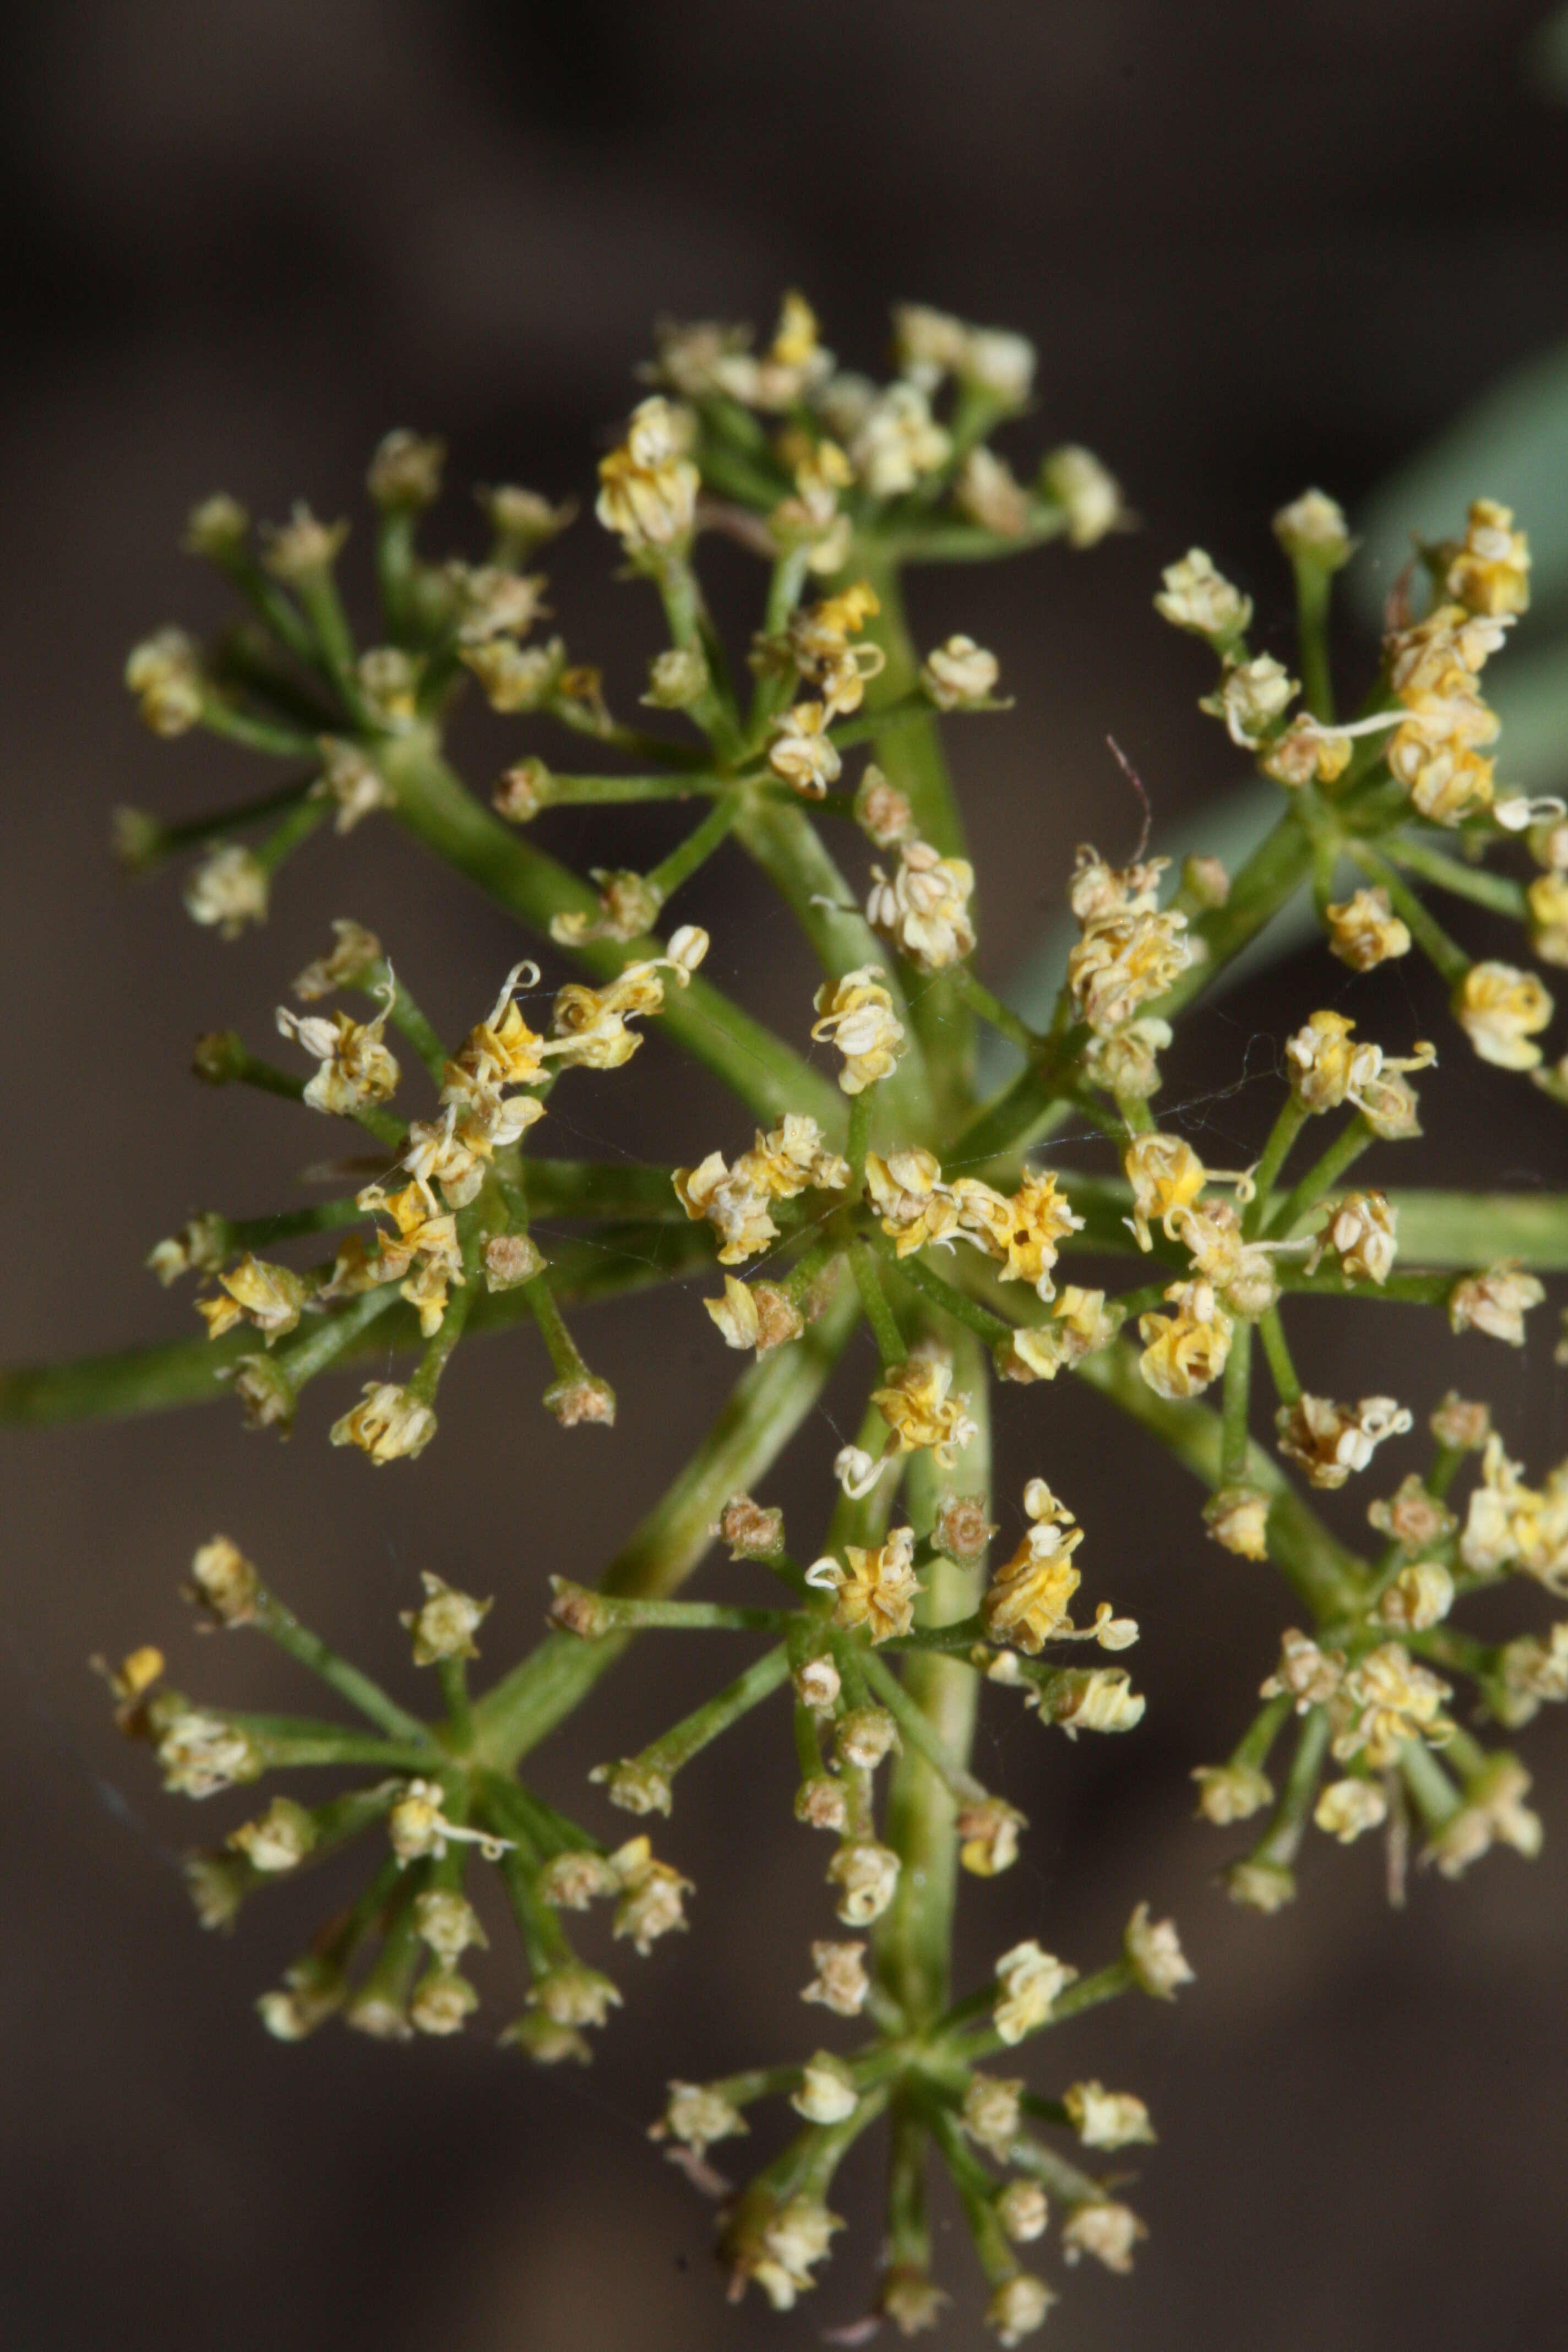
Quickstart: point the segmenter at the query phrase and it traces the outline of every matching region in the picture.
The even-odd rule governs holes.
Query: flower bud
[[[816,1774],[804,1779],[797,1790],[794,1804],[795,1819],[803,1825],[840,1834],[847,1826],[848,1814],[847,1792],[841,1781],[827,1774]]]
[[[1232,1901],[1270,1916],[1296,1898],[1296,1885],[1292,1871],[1281,1864],[1244,1859],[1230,1865],[1223,1879]]]
[[[616,1396],[609,1383],[602,1379],[587,1373],[561,1379],[548,1386],[542,1400],[544,1406],[564,1428],[588,1423],[613,1426],[616,1415]]]
[[[827,2052],[818,2052],[805,2063],[799,2090],[792,2095],[791,2105],[810,2123],[819,2126],[831,2126],[847,2120],[859,2103],[848,2065]]]
[[[439,495],[446,445],[440,438],[423,437],[407,428],[395,428],[385,435],[374,454],[367,472],[366,488],[373,501],[384,509],[415,511],[433,504]]]
[[[641,698],[646,706],[666,709],[689,709],[708,692],[710,681],[707,661],[699,647],[669,647],[656,656],[650,667],[649,689]]]
[[[542,760],[531,756],[506,770],[491,795],[491,804],[501,816],[517,824],[528,824],[552,799],[552,774]]]
[[[316,1828],[310,1814],[304,1807],[283,1796],[273,1800],[266,1814],[230,1832],[226,1843],[258,1872],[279,1874],[297,1867],[316,1844]]]
[[[1221,1766],[1194,1768],[1192,1776],[1199,1787],[1198,1814],[1215,1825],[1224,1826],[1250,1818],[1271,1801],[1274,1791],[1265,1773],[1246,1765],[1228,1764]]]
[[[900,1744],[894,1719],[886,1708],[872,1705],[850,1710],[840,1718],[836,1734],[836,1750],[843,1765],[860,1769],[874,1770]]]
[[[665,1771],[637,1757],[613,1765],[605,1764],[594,1768],[588,1777],[594,1782],[605,1786],[610,1801],[618,1808],[640,1816],[657,1811],[667,1816],[672,1811],[673,1795],[671,1780]]]

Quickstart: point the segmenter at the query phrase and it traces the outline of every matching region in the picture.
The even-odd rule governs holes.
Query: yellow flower
[[[1209,1535],[1225,1549],[1239,1556],[1255,1559],[1268,1558],[1266,1528],[1271,1497],[1262,1490],[1247,1487],[1226,1487],[1215,1493],[1205,1508],[1204,1517]]]
[[[363,1105],[388,1101],[395,1091],[400,1076],[398,1065],[384,1043],[384,1029],[396,992],[390,977],[380,992],[384,1008],[371,1022],[362,1024],[342,1011],[331,1016],[298,1016],[285,1006],[277,1007],[276,1021],[279,1034],[293,1037],[320,1066],[303,1091],[304,1103],[323,1113],[349,1116]]]
[[[1217,1305],[1212,1284],[1201,1278],[1189,1284],[1171,1286],[1164,1294],[1178,1308],[1173,1318],[1150,1312],[1140,1318],[1139,1329],[1145,1345],[1139,1362],[1142,1378],[1160,1395],[1172,1401],[1199,1395],[1225,1370],[1233,1328],[1232,1318]]]
[[[1325,570],[1340,569],[1347,562],[1353,549],[1345,515],[1336,500],[1314,488],[1276,512],[1273,518],[1273,531],[1284,550],[1294,560],[1314,563]]]
[[[480,1654],[472,1636],[494,1603],[489,1598],[482,1601],[448,1585],[443,1579],[428,1570],[420,1572],[426,1597],[419,1611],[400,1612],[400,1622],[413,1632],[413,1664],[421,1667],[447,1659],[471,1659]]]
[[[902,1258],[930,1243],[944,1243],[959,1223],[959,1208],[951,1190],[941,1182],[941,1164],[935,1155],[917,1146],[891,1152],[886,1159],[868,1151],[865,1165],[868,1199],[879,1214],[883,1233],[895,1241],[896,1255]]]
[[[1109,913],[1092,921],[1068,954],[1068,981],[1079,1016],[1100,1035],[1109,1035],[1133,1017],[1140,1006],[1163,995],[1191,964],[1193,950],[1184,936],[1188,919],[1179,909],[1162,912]]]
[[[304,1281],[287,1267],[259,1259],[247,1251],[230,1272],[217,1276],[221,1296],[195,1301],[196,1310],[207,1324],[209,1337],[215,1340],[246,1319],[262,1332],[268,1346],[295,1328],[309,1294]]]
[[[914,1600],[925,1588],[915,1577],[913,1563],[915,1539],[911,1528],[894,1528],[880,1547],[870,1549],[845,1546],[847,1568],[826,1555],[806,1570],[806,1581],[816,1589],[836,1591],[834,1621],[842,1630],[868,1627],[873,1645],[908,1633],[912,1628]]]
[[[1259,760],[1264,772],[1289,789],[1298,789],[1313,781],[1331,784],[1347,770],[1352,752],[1352,743],[1345,735],[1327,729],[1309,714],[1301,713],[1267,744]]]
[[[1556,871],[1541,874],[1530,885],[1526,892],[1530,920],[1531,950],[1542,960],[1557,966],[1568,965],[1568,875]]]
[[[1012,1866],[1017,1856],[1019,1830],[1026,1825],[1023,1815],[1001,1800],[988,1798],[983,1802],[961,1807],[957,1820],[961,1865],[974,1874],[989,1878]]]
[[[1192,1776],[1199,1784],[1199,1814],[1215,1825],[1226,1826],[1252,1817],[1273,1799],[1273,1787],[1260,1769],[1234,1762],[1224,1766],[1194,1768]]]
[[[1554,1011],[1553,1000],[1536,975],[1497,961],[1472,964],[1456,992],[1452,1009],[1480,1058],[1500,1067],[1517,1070],[1533,1068],[1542,1060],[1542,1049],[1531,1041],[1551,1024]]]
[[[1060,1368],[1071,1368],[1088,1355],[1109,1346],[1118,1332],[1118,1319],[1105,1311],[1105,1293],[1066,1285],[1054,1302],[1051,1321],[1045,1326],[1016,1330],[1013,1335],[1006,1376],[1014,1379],[1038,1378],[1054,1379]]]
[[[990,1640],[1035,1654],[1064,1630],[1073,1631],[1068,1610],[1081,1581],[1080,1571],[1072,1565],[1072,1555],[1084,1538],[1068,1507],[1055,1496],[1043,1480],[1035,1479],[1026,1491],[1026,1508],[1033,1523],[1012,1559],[996,1569],[980,1606],[983,1621]]]
[[[197,1549],[192,1560],[193,1597],[204,1603],[219,1624],[231,1628],[253,1622],[264,1598],[258,1570],[226,1536],[220,1534]]]
[[[365,1453],[377,1467],[398,1458],[414,1458],[436,1434],[437,1420],[434,1412],[399,1385],[384,1382],[366,1383],[361,1402],[332,1425],[329,1437],[332,1445],[354,1444]]]
[[[707,954],[709,935],[696,926],[682,926],[670,936],[665,955],[627,963],[613,981],[595,990],[582,983],[569,983],[557,993],[552,1012],[552,1039],[548,1049],[563,1066],[606,1069],[621,1067],[639,1047],[641,1037],[624,1027],[627,1021],[655,1014],[663,1009],[666,984],[662,975],[668,971],[676,986],[684,988]]]
[[[954,504],[973,521],[1001,537],[1020,538],[1027,528],[1031,510],[1030,495],[1017,480],[1006,462],[983,445],[968,451],[954,487]]]
[[[768,751],[768,764],[774,773],[805,798],[820,800],[841,772],[842,760],[827,731],[834,715],[824,700],[805,700],[795,703],[773,721],[773,740]]]
[[[1454,1599],[1454,1583],[1447,1568],[1436,1560],[1407,1564],[1381,1597],[1376,1612],[1381,1622],[1409,1632],[1422,1632],[1441,1622],[1448,1613]]]
[[[1341,1698],[1350,1717],[1332,1742],[1332,1754],[1342,1763],[1364,1751],[1370,1768],[1383,1771],[1396,1762],[1401,1747],[1408,1740],[1423,1738],[1430,1746],[1443,1746],[1452,1736],[1456,1727],[1440,1714],[1442,1701],[1451,1696],[1450,1686],[1412,1660],[1402,1643],[1387,1643],[1371,1652],[1345,1674]]]
[[[761,1355],[800,1336],[805,1328],[805,1318],[785,1292],[774,1284],[760,1283],[752,1287],[726,1274],[722,1297],[703,1299],[702,1304],[729,1347],[742,1350],[754,1349]]]
[[[976,2144],[987,2149],[999,2162],[1006,2163],[1023,2127],[1020,2100],[1025,2086],[1022,2079],[994,2078],[977,2072],[970,2076],[961,2113],[962,2127]]]
[[[602,486],[595,509],[600,523],[621,537],[628,551],[676,547],[689,539],[694,520],[700,474],[685,453],[689,438],[686,416],[658,394],[641,403],[632,415],[626,442],[600,461],[599,473]]]
[[[1124,1155],[1124,1169],[1132,1191],[1132,1228],[1142,1251],[1152,1249],[1151,1220],[1158,1217],[1168,1240],[1180,1238],[1174,1216],[1198,1199],[1209,1175],[1194,1149],[1180,1138],[1157,1132],[1133,1137]]]
[[[901,845],[900,868],[890,881],[879,866],[872,868],[873,883],[865,911],[868,925],[884,934],[922,973],[935,973],[967,956],[976,944],[967,903],[973,888],[973,868],[963,858],[943,858],[924,841],[913,840]]]
[[[270,1874],[282,1874],[297,1867],[316,1843],[316,1827],[308,1811],[290,1799],[275,1797],[266,1814],[230,1832],[225,1843],[246,1859],[255,1870]]]
[[[1001,1244],[993,1251],[1002,1258],[1001,1281],[1027,1281],[1044,1302],[1056,1296],[1051,1273],[1058,1259],[1059,1241],[1083,1226],[1084,1219],[1073,1213],[1053,1172],[1026,1170],[1017,1190],[1005,1203],[1006,1223],[994,1239]],[[965,1179],[953,1187],[963,1206]]]
[[[814,1041],[833,1043],[845,1056],[846,1066],[837,1079],[842,1091],[852,1097],[891,1073],[904,1049],[905,1031],[895,1014],[880,968],[867,966],[849,972],[837,981],[821,984],[813,1002],[819,1015],[810,1033]]]
[[[975,1430],[965,1395],[948,1396],[952,1376],[951,1367],[931,1357],[916,1356],[888,1370],[883,1387],[873,1391],[872,1398],[891,1431],[889,1452],[900,1453],[930,1448],[938,1466],[951,1469],[955,1452],[967,1445]]]
[[[1360,888],[1346,901],[1328,905],[1325,911],[1330,929],[1330,952],[1357,972],[1369,971],[1384,961],[1408,954],[1412,938],[1405,923],[1393,913],[1389,892],[1381,888]]]
[[[1387,1075],[1428,1067],[1436,1059],[1434,1047],[1419,1041],[1407,1059],[1388,1059],[1380,1046],[1371,1042],[1352,1043],[1355,1023],[1348,1016],[1328,1010],[1316,1012],[1305,1025],[1287,1041],[1285,1050],[1292,1091],[1304,1108],[1317,1114],[1339,1108],[1347,1100],[1371,1118],[1377,1106],[1368,1108],[1368,1092]]]
[[[1529,574],[1531,561],[1527,533],[1512,530],[1513,510],[1489,499],[1479,499],[1470,505],[1466,539],[1449,561],[1444,583],[1448,593],[1472,613],[1490,616],[1521,614],[1529,608]]]
[[[1305,1469],[1313,1486],[1332,1489],[1342,1486],[1351,1473],[1366,1468],[1377,1445],[1391,1437],[1407,1433],[1413,1425],[1413,1414],[1388,1397],[1364,1398],[1354,1407],[1305,1393],[1292,1405],[1280,1407],[1275,1416],[1280,1451]]]
[[[1043,2326],[1050,2306],[1059,2299],[1043,2280],[1026,2272],[1017,2271],[996,2284],[987,2302],[984,2316],[985,2324],[995,2331],[1002,2346],[1011,2347]]]

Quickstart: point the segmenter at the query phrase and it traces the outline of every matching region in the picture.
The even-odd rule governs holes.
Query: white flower
[[[1141,1990],[1156,1998],[1173,1999],[1178,1987],[1194,1980],[1194,1973],[1184,1958],[1173,1921],[1150,1922],[1148,1903],[1139,1904],[1129,1922],[1124,1936],[1124,1952]]]
[[[1120,485],[1089,449],[1068,444],[1048,453],[1042,469],[1042,486],[1065,511],[1068,541],[1075,548],[1089,548],[1123,522],[1125,511]]]
[[[1252,617],[1253,604],[1217,572],[1207,551],[1194,547],[1183,560],[1163,571],[1163,592],[1154,598],[1155,610],[1173,625],[1218,643],[1241,636]]]
[[[1227,667],[1216,695],[1204,698],[1199,707],[1223,719],[1232,741],[1246,749],[1255,748],[1274,720],[1282,716],[1298,689],[1297,683],[1272,656],[1264,655]]]
[[[218,928],[224,940],[237,940],[247,922],[262,923],[267,919],[268,898],[268,872],[250,851],[232,843],[216,846],[189,877],[183,898],[187,911],[198,925]]]
[[[950,636],[942,646],[933,650],[921,669],[921,683],[929,698],[944,711],[972,706],[993,694],[1000,673],[996,657],[964,634]]]
[[[1078,1970],[1044,1951],[1037,1942],[1031,1938],[1011,1948],[997,1960],[995,1972],[1001,1995],[993,2011],[994,2027],[1003,2041],[1010,2046],[1048,2021],[1055,2000],[1078,1976]]]
[[[791,2105],[811,2124],[828,2126],[844,2121],[853,2115],[859,2102],[847,2064],[829,2053],[818,2052],[805,2064],[799,2089],[792,2095]]]

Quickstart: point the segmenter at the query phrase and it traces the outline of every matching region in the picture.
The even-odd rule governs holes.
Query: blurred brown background
[[[139,731],[117,681],[126,646],[178,615],[199,625],[223,608],[173,551],[186,504],[219,484],[277,516],[297,492],[331,515],[356,499],[363,459],[390,424],[445,430],[456,485],[498,478],[582,494],[656,310],[766,320],[797,281],[852,364],[880,360],[889,298],[911,296],[1028,331],[1042,354],[1044,418],[1016,437],[1031,457],[1049,438],[1089,441],[1122,478],[1145,529],[1082,559],[1048,551],[1014,566],[921,581],[921,624],[965,627],[998,650],[1018,705],[957,733],[985,890],[982,961],[999,981],[1055,902],[1074,843],[1126,851],[1136,831],[1112,729],[1145,777],[1162,820],[1235,778],[1239,767],[1193,709],[1206,680],[1148,607],[1156,571],[1194,539],[1258,595],[1279,651],[1287,583],[1271,558],[1268,517],[1310,479],[1352,504],[1503,369],[1563,330],[1568,121],[1531,91],[1531,0],[55,0],[0,31],[8,331],[0,465],[6,921],[0,930],[12,1142],[4,1164],[6,1359],[121,1344],[190,1328],[188,1293],[159,1294],[138,1268],[147,1246],[198,1206],[244,1213],[284,1198],[300,1156],[321,1149],[281,1107],[192,1087],[192,1033],[235,1022],[259,1043],[287,978],[352,911],[375,926],[437,1018],[456,1025],[489,998],[515,935],[384,830],[316,843],[287,871],[267,930],[222,949],[179,911],[172,877],[134,891],[104,849],[117,802],[184,813],[256,788],[241,755],[188,740],[172,750]],[[795,1991],[825,1916],[819,1846],[787,1826],[788,1741],[775,1711],[686,1783],[663,1845],[700,1883],[695,1934],[620,1966],[629,2005],[591,2074],[531,2074],[476,2030],[461,2046],[385,2049],[330,2031],[297,2050],[268,2043],[248,2008],[308,1934],[316,1884],[258,1902],[231,1942],[192,1925],[178,1850],[239,1817],[237,1800],[202,1812],[162,1797],[143,1753],[124,1750],[84,1661],[155,1637],[180,1682],[212,1695],[309,1709],[314,1698],[270,1657],[196,1643],[174,1591],[194,1543],[233,1532],[323,1630],[410,1685],[395,1615],[431,1566],[500,1600],[485,1633],[491,1661],[531,1639],[552,1570],[588,1574],[702,1425],[728,1372],[694,1297],[605,1313],[585,1333],[623,1422],[613,1436],[561,1433],[540,1412],[541,1363],[525,1339],[465,1351],[443,1394],[443,1435],[415,1474],[329,1453],[314,1391],[295,1443],[246,1438],[227,1407],[119,1427],[6,1435],[0,2330],[29,2352],[113,2340],[167,2352],[805,2344],[863,2309],[877,2252],[870,2162],[835,2195],[857,2226],[821,2291],[786,2319],[725,2306],[709,2259],[709,2213],[641,2138],[664,2076],[700,2076],[805,2045]],[[1509,1854],[1454,1889],[1422,1878],[1393,1916],[1372,1846],[1309,1852],[1293,1914],[1238,1915],[1208,1883],[1230,1848],[1190,1822],[1189,1767],[1214,1759],[1242,1719],[1289,1610],[1258,1570],[1205,1545],[1191,1489],[1065,1387],[1004,1404],[1005,1492],[1033,1469],[1065,1482],[1090,1528],[1089,1585],[1143,1621],[1144,1726],[1075,1749],[999,1707],[984,1733],[984,1767],[1036,1823],[1024,1863],[966,1901],[966,1965],[1035,1932],[1087,1964],[1109,1948],[1133,1900],[1175,1909],[1199,1984],[1040,2049],[1041,2086],[1092,2072],[1144,2093],[1163,2127],[1134,2196],[1152,2232],[1132,2281],[1073,2273],[1053,2330],[1089,2351],[1140,2347],[1529,2347],[1561,2326],[1568,1744],[1559,1719],[1528,1734],[1548,1848],[1533,1870]],[[1483,1385],[1537,1468],[1563,1443],[1563,1374],[1394,1312],[1302,1318],[1302,1349],[1322,1388],[1394,1386],[1419,1409],[1453,1383]],[[1309,955],[1196,1023],[1163,1106],[1223,1165],[1254,1146],[1277,1099],[1275,1040],[1344,979]],[[711,1091],[652,1044],[552,1106],[552,1147],[689,1157],[742,1132]],[[1530,1184],[1565,1176],[1560,1121],[1455,1049],[1428,1089],[1431,1178]],[[623,1751],[689,1705],[708,1667],[674,1644],[604,1688],[547,1757],[548,1790],[575,1806],[588,1763]],[[721,977],[804,1031],[804,965],[737,865],[692,892]],[[653,624],[581,524],[551,564],[561,625],[628,700]],[[1368,1021],[1392,1045],[1442,1019],[1418,973],[1360,984]],[[805,1516],[819,1507],[842,1396],[765,1490]],[[667,835],[657,814],[617,825],[616,862],[643,863]],[[481,1969],[486,2021],[517,2000],[503,1944]],[[958,2343],[977,2319],[967,2258],[952,2231]],[[555,842],[585,865],[610,834],[563,821]],[[482,779],[502,740],[467,723]],[[439,519],[473,544],[464,492]]]

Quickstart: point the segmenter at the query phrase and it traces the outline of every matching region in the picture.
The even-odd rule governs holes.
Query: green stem
[[[865,1242],[858,1240],[849,1246],[848,1257],[857,1290],[886,1373],[904,1361],[907,1352],[903,1339],[881,1286],[874,1258]]]
[[[659,1771],[673,1775],[706,1747],[772,1695],[789,1677],[788,1646],[781,1643],[758,1659],[726,1687],[643,1749],[636,1760]]]
[[[396,1740],[429,1746],[428,1727],[396,1703],[368,1675],[332,1651],[321,1639],[303,1624],[270,1592],[261,1598],[255,1621],[257,1627],[299,1664],[311,1671],[363,1716]]]
[[[956,1805],[948,1785],[911,1738],[893,1769],[887,1803],[885,1834],[902,1864],[894,1900],[877,1925],[875,1946],[877,1980],[916,2028],[940,2014],[949,2000],[952,1934],[957,1876]],[[921,1712],[940,1749],[959,1770],[967,1766],[977,1716],[979,1678],[968,1663],[936,1654],[912,1654],[905,1664],[901,1689],[909,1704]],[[954,1349],[954,1382],[967,1394],[977,1432],[941,1486],[962,1496],[985,1497],[990,1481],[989,1390],[985,1360],[973,1336],[960,1332]],[[921,1624],[936,1628],[974,1613],[985,1579],[983,1565],[964,1569],[938,1555],[926,1570],[926,1590],[916,1608]],[[929,1454],[917,1454],[910,1467],[910,1515],[918,1533],[929,1533],[937,1508],[938,1475]]]
[[[1470,959],[1447,933],[1388,861],[1364,843],[1357,842],[1347,845],[1352,859],[1370,879],[1386,890],[1393,906],[1450,991],[1460,983],[1470,968]]]
[[[1223,1394],[1221,1476],[1226,1484],[1237,1484],[1244,1475],[1248,1449],[1248,1412],[1250,1383],[1252,1326],[1243,1319],[1235,1328],[1226,1366]]]
[[[1382,845],[1384,857],[1444,890],[1521,922],[1528,919],[1528,905],[1524,887],[1510,878],[1460,863],[1423,842],[1404,835],[1385,838]]]
[[[560,864],[513,834],[471,796],[426,737],[411,736],[388,748],[384,762],[398,796],[395,814],[405,828],[500,903],[543,934],[556,912],[597,913],[597,895]],[[780,1039],[734,1005],[699,974],[684,988],[669,986],[660,1024],[758,1114],[772,1121],[790,1110],[814,1114],[830,1134],[841,1130],[843,1099],[836,1087],[810,1067]],[[652,951],[652,941],[624,946],[599,941],[573,951],[595,973],[609,978],[637,954]]]
[[[203,694],[200,723],[210,731],[253,751],[280,758],[315,761],[318,757],[318,748],[311,737],[305,732],[248,714],[213,692]]]
[[[1320,1779],[1331,1727],[1326,1708],[1317,1706],[1310,1710],[1302,1724],[1281,1796],[1261,1836],[1246,1859],[1250,1864],[1289,1871],[1299,1850]]]
[[[1244,1214],[1243,1232],[1249,1239],[1258,1235],[1269,1203],[1275,1182],[1310,1113],[1294,1094],[1288,1097],[1275,1121],[1253,1173],[1256,1195]]]
[[[1310,556],[1293,557],[1297,600],[1299,643],[1305,703],[1312,716],[1326,725],[1333,719],[1333,698],[1327,635],[1332,572]]]
[[[1294,1367],[1278,1308],[1274,1306],[1258,1319],[1258,1328],[1274,1386],[1280,1402],[1287,1406],[1296,1404],[1301,1394],[1301,1386]]]
[[[679,1586],[707,1553],[719,1516],[732,1495],[749,1490],[788,1443],[816,1402],[852,1330],[858,1305],[851,1288],[841,1285],[822,1316],[799,1340],[758,1360],[740,1380],[713,1428],[600,1579],[603,1591],[626,1597],[661,1598]],[[487,1764],[508,1771],[571,1709],[623,1651],[630,1636],[623,1633],[595,1643],[554,1633],[478,1701],[475,1735]]]
[[[1268,1236],[1279,1241],[1290,1238],[1302,1220],[1330,1193],[1351,1165],[1375,1139],[1373,1131],[1359,1113],[1345,1126],[1277,1209],[1271,1206],[1264,1229]]]
[[[1068,1987],[1054,2001],[1047,2018],[1030,2033],[1049,2030],[1092,2008],[1130,1990],[1134,1982],[1131,1964],[1122,1958]],[[971,2065],[1009,2046],[993,2028],[950,2041],[949,2046],[953,2055]],[[1001,1990],[998,1984],[986,1989],[985,2005],[990,2007]]]
[[[651,870],[646,878],[662,904],[718,849],[736,824],[742,807],[739,794],[731,793],[718,799],[710,813],[668,856]]]
[[[891,1713],[900,1729],[959,1804],[984,1803],[990,1792],[949,1751],[922,1709],[910,1697],[900,1678],[873,1650],[862,1655],[862,1666],[871,1691]]]

